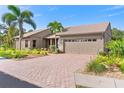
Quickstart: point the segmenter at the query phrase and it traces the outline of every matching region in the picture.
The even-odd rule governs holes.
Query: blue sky
[[[66,5],[61,6],[53,5],[35,5],[25,6],[21,5],[23,6],[18,6],[22,9],[20,10],[27,10],[27,9],[33,12],[34,14],[34,20],[37,25],[37,29],[39,29],[46,28],[46,27],[48,23],[53,21],[56,20],[62,23],[63,26],[71,26],[76,25],[87,24],[103,22],[109,21],[110,23],[111,21],[112,27],[116,27],[120,29],[124,30],[124,6],[112,5],[81,5],[83,6],[75,5],[77,6],[70,5],[66,6]],[[0,8],[0,18],[4,13],[8,12],[8,9],[4,6],[1,5]],[[27,25],[25,25],[24,28],[31,29],[31,27]],[[1,24],[1,20],[0,22]]]

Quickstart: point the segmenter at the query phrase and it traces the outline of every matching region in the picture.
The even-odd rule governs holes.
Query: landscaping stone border
[[[83,87],[98,88],[124,88],[124,80],[117,79],[115,78],[105,77],[92,75],[84,74],[76,72],[74,73],[75,83],[76,87],[78,85]]]

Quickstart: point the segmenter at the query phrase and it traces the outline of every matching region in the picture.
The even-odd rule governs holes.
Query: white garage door
[[[66,40],[65,43],[65,53],[69,53],[80,54],[96,54],[100,51],[101,51],[102,48],[101,43],[100,43],[95,39],[89,39],[87,40]]]

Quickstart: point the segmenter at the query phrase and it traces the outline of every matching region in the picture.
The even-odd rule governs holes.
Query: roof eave
[[[76,33],[66,34],[60,33],[56,35],[58,36],[62,36],[75,35],[80,35],[93,34],[99,34],[105,32],[103,31],[101,32],[97,32],[85,33]]]

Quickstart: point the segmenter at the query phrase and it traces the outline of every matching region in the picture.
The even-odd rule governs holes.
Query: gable
[[[58,33],[57,35],[73,35],[80,34],[78,35],[82,34],[86,34],[95,33],[100,33],[105,32],[107,28],[110,23],[108,22],[103,22],[105,23],[92,24],[86,25],[76,26],[65,28],[65,32]]]

